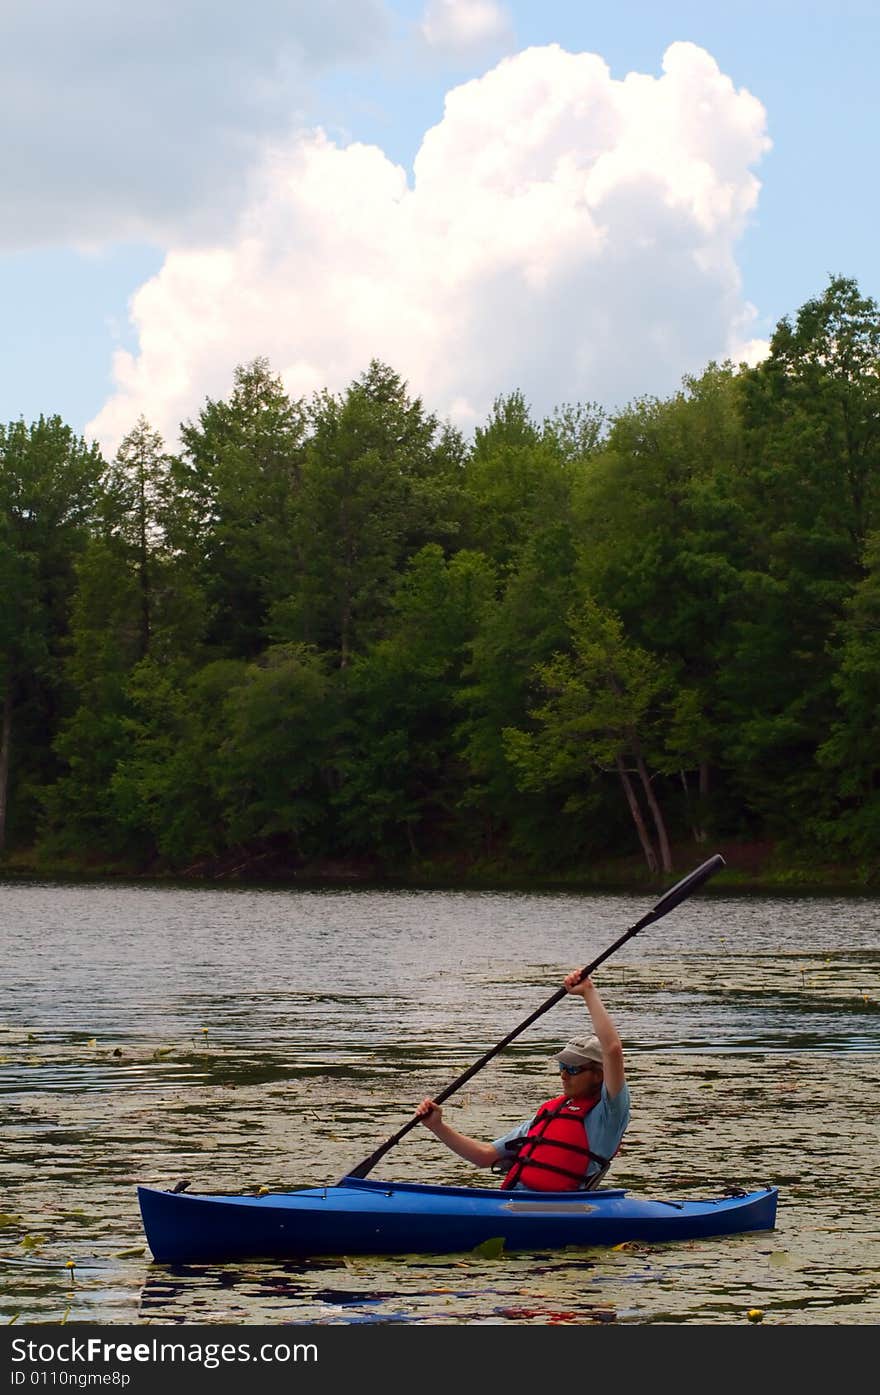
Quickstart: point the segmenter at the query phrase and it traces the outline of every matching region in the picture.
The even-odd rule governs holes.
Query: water
[[[876,1164],[880,1063],[880,950],[876,899],[726,897],[707,889],[634,938],[596,976],[624,1040],[634,1117],[608,1182],[644,1195],[711,1197],[730,1185],[781,1187],[776,1231],[693,1243],[516,1255],[323,1259],[297,1263],[167,1268],[150,1262],[136,1205],[136,1183],[168,1187],[186,1176],[193,1191],[234,1191],[335,1182],[404,1122],[419,1099],[449,1083],[552,993],[566,970],[592,961],[650,908],[646,896],[557,894],[0,884],[4,977],[0,1004],[0,1320],[188,1323],[742,1323],[757,1308],[766,1324],[876,1324],[880,1316],[880,1187]],[[559,1042],[587,1024],[580,999],[556,1005],[447,1103],[446,1118],[465,1133],[492,1139],[556,1090],[550,1059]],[[488,1177],[444,1150],[425,1130],[414,1130],[382,1162],[373,1176],[486,1185]]]

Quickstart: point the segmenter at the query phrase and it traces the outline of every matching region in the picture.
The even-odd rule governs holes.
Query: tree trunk
[[[707,834],[694,818],[694,814],[686,772],[681,769],[680,776],[684,793],[687,815],[691,823],[692,833],[694,840],[698,844],[705,843]]]
[[[350,653],[349,641],[350,633],[351,609],[347,596],[340,617],[340,669],[346,669],[349,663]]]
[[[12,734],[12,677],[7,679],[3,700],[2,720],[0,718],[0,853],[5,849],[11,740]]]
[[[657,858],[649,837],[634,788],[620,756],[618,756],[616,762],[618,772],[634,824],[636,828],[649,870],[653,874],[657,872],[658,868]]]
[[[149,550],[148,545],[146,501],[142,481],[140,508],[139,551],[139,581],[141,610],[140,631],[140,657],[144,658],[149,651],[151,631],[151,606],[149,569]]]
[[[405,819],[405,824],[407,839],[411,856],[415,859],[418,858],[418,850],[415,841],[411,819]]]
[[[710,790],[710,768],[707,761],[701,761],[699,768],[699,793],[701,800],[708,798]]]
[[[665,822],[654,792],[652,783],[647,771],[638,741],[637,736],[634,743],[637,769],[652,816],[657,834],[663,870],[668,873],[672,871],[672,860]]]

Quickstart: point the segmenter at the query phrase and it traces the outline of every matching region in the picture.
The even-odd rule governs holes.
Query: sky
[[[154,0],[146,7],[115,0],[0,0],[0,307],[0,422],[56,413],[111,457],[141,415],[174,447],[180,423],[197,417],[206,400],[229,396],[236,366],[264,356],[295,398],[344,389],[376,357],[391,365],[438,416],[467,431],[484,422],[497,396],[521,390],[538,419],[566,402],[597,402],[611,411],[642,395],[667,395],[711,360],[758,361],[776,324],[839,274],[855,277],[864,293],[879,298],[876,61],[880,28],[878,0],[747,0],[721,5],[674,0],[249,0]]]

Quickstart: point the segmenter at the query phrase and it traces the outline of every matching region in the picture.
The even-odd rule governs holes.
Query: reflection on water
[[[0,1319],[116,1322],[428,1323],[741,1322],[748,1308],[762,1308],[767,1323],[877,1323],[880,1311],[876,1122],[880,1079],[880,957],[872,899],[697,896],[628,943],[597,975],[625,1041],[634,1117],[610,1181],[646,1196],[715,1195],[729,1185],[782,1187],[777,1231],[673,1245],[524,1255],[367,1258],[171,1269],[150,1262],[133,1193],[138,1182],[167,1187],[186,1176],[195,1190],[232,1192],[336,1181],[405,1120],[412,1103],[447,1084],[549,995],[568,967],[589,962],[646,911],[645,898],[522,894],[53,886],[0,886],[5,971],[0,1010]],[[559,1003],[446,1105],[456,1128],[494,1138],[554,1091],[551,1052],[582,1023],[582,1005]],[[376,1170],[400,1180],[486,1181],[417,1129]]]

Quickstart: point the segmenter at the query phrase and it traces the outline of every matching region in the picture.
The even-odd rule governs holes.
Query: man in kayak
[[[604,1174],[620,1144],[630,1117],[630,1096],[625,1077],[622,1044],[616,1028],[590,976],[580,982],[577,968],[563,980],[569,994],[582,997],[589,1013],[594,1035],[572,1038],[557,1055],[562,1094],[542,1105],[534,1116],[492,1142],[481,1142],[458,1132],[444,1122],[441,1108],[430,1097],[422,1101],[415,1113],[421,1122],[458,1156],[479,1167],[503,1167],[507,1172],[501,1187],[556,1191],[593,1188]]]

